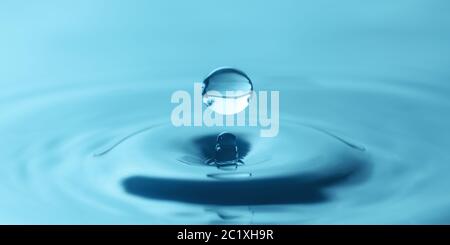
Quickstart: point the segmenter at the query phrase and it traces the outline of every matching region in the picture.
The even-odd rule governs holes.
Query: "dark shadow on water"
[[[370,169],[368,162],[357,158],[347,157],[338,160],[344,164],[322,171],[295,174],[288,176],[260,179],[230,180],[187,180],[140,176],[133,176],[126,178],[123,182],[124,189],[131,194],[146,198],[163,200],[167,200],[191,203],[215,205],[262,205],[279,204],[300,203],[311,204],[329,201],[333,198],[328,195],[326,189],[331,187],[342,186],[359,183],[369,177]]]
[[[220,132],[216,134],[210,134],[191,139],[192,140],[185,143],[185,144],[181,142],[177,142],[177,144],[181,145],[186,154],[193,154],[196,152],[198,152],[200,158],[207,159],[211,159],[215,157],[215,146],[217,141],[217,137]],[[236,139],[236,145],[238,148],[238,152],[241,159],[245,157],[249,153],[251,149],[251,144],[244,135],[235,134],[237,138]]]

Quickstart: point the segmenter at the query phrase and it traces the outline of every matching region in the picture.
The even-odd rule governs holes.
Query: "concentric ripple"
[[[274,138],[259,138],[258,128],[246,127],[226,128],[239,138],[239,148],[244,164],[230,171],[203,164],[213,153],[215,136],[225,128],[209,127],[173,127],[169,122],[171,110],[170,94],[181,85],[188,91],[191,84],[180,82],[162,88],[151,83],[115,84],[61,88],[51,87],[41,91],[18,91],[2,100],[0,106],[5,116],[0,122],[1,146],[0,153],[0,193],[3,198],[0,208],[12,212],[2,214],[2,221],[10,223],[32,223],[38,220],[48,223],[376,223],[445,222],[445,218],[429,215],[438,210],[449,210],[450,198],[446,193],[450,182],[445,176],[450,167],[447,163],[450,159],[443,146],[448,145],[446,141],[449,101],[431,88],[396,85],[379,80],[376,84],[370,79],[360,79],[359,85],[347,86],[347,78],[316,78],[317,82],[298,87],[296,81],[287,80],[280,88],[280,134]],[[262,88],[272,89],[270,84],[261,82]]]

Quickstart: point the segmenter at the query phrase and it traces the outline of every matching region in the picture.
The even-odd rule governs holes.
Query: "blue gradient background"
[[[233,223],[408,224],[450,223],[449,169],[450,123],[450,3],[444,0],[346,1],[321,0],[315,1],[198,1],[116,1],[18,1],[2,0],[0,7],[0,223],[62,224],[133,223],[171,224],[198,223]],[[170,94],[177,89],[192,90],[192,82],[198,82],[213,69],[224,65],[237,67],[247,72],[253,80],[256,89],[281,90],[281,128],[278,144],[266,143],[273,148],[260,147],[255,140],[253,149],[281,155],[283,161],[302,158],[289,137],[299,131],[287,121],[300,119],[327,128],[365,146],[371,159],[371,174],[363,181],[331,191],[327,201],[314,203],[298,202],[286,203],[292,193],[288,191],[263,203],[249,199],[247,203],[229,203],[228,192],[208,203],[208,198],[184,198],[164,192],[156,199],[138,197],[127,192],[121,184],[124,179],[137,175],[160,177],[168,180],[154,183],[164,188],[193,185],[206,194],[215,191],[201,188],[210,183],[199,176],[207,172],[187,166],[157,167],[167,155],[180,153],[169,146],[155,147],[151,141],[165,137],[162,132],[149,135],[146,140],[129,143],[105,160],[92,159],[92,154],[133,131],[157,122],[167,126],[171,111]],[[275,166],[280,171],[301,172],[303,167]],[[314,155],[314,144],[303,143],[306,154]],[[165,130],[168,138],[182,135],[176,131]],[[202,134],[197,130],[185,129],[184,135]],[[260,173],[268,173],[273,166],[269,165]],[[266,188],[255,184],[253,191]],[[339,147],[331,144],[332,152]],[[200,181],[194,184],[185,179]]]

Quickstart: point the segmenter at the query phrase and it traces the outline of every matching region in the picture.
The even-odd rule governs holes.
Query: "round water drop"
[[[249,77],[244,72],[234,68],[225,67],[223,68],[219,68],[210,73],[204,81],[202,94],[205,105],[215,112],[225,115],[232,115],[243,111],[249,104],[253,90],[253,85]]]

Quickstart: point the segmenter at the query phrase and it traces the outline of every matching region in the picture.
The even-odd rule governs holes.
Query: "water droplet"
[[[239,160],[238,151],[238,149],[236,143],[236,136],[232,134],[227,132],[222,132],[224,133],[219,134],[217,138],[217,142],[215,148],[215,160],[217,164],[219,164],[224,163],[224,164],[232,162],[235,163]]]
[[[227,132],[222,132],[224,133],[219,134],[217,138],[217,142],[215,148],[215,156],[212,162],[212,164],[216,166],[222,170],[236,170],[239,165],[243,165],[243,161],[239,157],[238,149],[236,141],[237,140],[236,136],[232,134]]]
[[[253,85],[249,77],[243,72],[237,69],[225,67],[223,68],[219,68],[210,73],[204,81],[202,94],[203,98],[203,101],[207,107],[216,112],[225,115],[232,115],[243,111],[249,104],[253,89]]]

